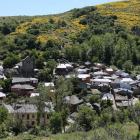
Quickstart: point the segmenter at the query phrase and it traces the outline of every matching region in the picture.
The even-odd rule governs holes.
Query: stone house
[[[79,97],[73,96],[72,96],[69,101],[69,107],[71,112],[76,112],[77,110],[78,105],[80,105],[84,103],[84,102],[81,98],[81,100],[77,98]]]
[[[28,56],[20,62],[16,64],[16,68],[18,72],[19,73],[26,77],[29,77],[34,75],[35,63],[35,61],[34,60],[29,57],[31,56]]]
[[[16,110],[15,111],[15,117],[23,120],[26,126],[28,127],[32,127],[32,126],[37,124],[37,107],[35,105],[29,104],[25,104],[21,106]],[[40,121],[41,126],[45,126],[48,121],[50,117],[48,114],[52,111],[53,111],[52,107],[51,109],[48,109],[46,106],[45,108],[45,114],[41,116]]]
[[[58,75],[66,75],[71,72],[73,71],[73,66],[67,63],[68,64],[63,63],[65,64],[60,64],[56,67],[55,74]]]

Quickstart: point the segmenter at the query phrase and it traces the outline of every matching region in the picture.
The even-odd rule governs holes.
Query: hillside
[[[64,56],[70,61],[84,61],[91,60],[93,56],[98,57],[100,61],[104,62],[108,64],[115,64],[116,66],[118,60],[122,58],[123,62],[130,60],[135,64],[133,56],[136,57],[137,61],[140,62],[140,57],[138,53],[140,51],[139,47],[140,43],[139,32],[140,14],[139,10],[140,2],[139,0],[132,0],[130,1],[119,1],[95,6],[91,6],[77,9],[73,9],[64,13],[54,15],[32,16],[3,17],[0,17],[0,33],[1,31],[0,39],[0,60],[4,60],[8,55],[9,52],[12,52],[22,58],[23,58],[30,53],[32,49],[36,49],[38,56],[42,56],[44,51],[51,51],[51,56],[48,56],[53,58],[58,59]],[[106,38],[110,44],[106,45]],[[125,49],[127,54],[123,55]],[[112,49],[113,50],[117,51],[112,53]],[[110,55],[106,54],[110,52]],[[120,37],[122,40],[120,41]],[[107,35],[105,34],[110,33]],[[109,48],[106,47],[109,46]],[[118,48],[121,47],[121,49]]]
[[[140,13],[139,9],[140,5],[140,1],[136,0],[129,0],[125,1],[119,1],[105,4],[101,5],[97,5],[96,7],[98,8],[96,12],[100,12],[102,14],[108,16],[106,15],[111,15],[113,14],[117,16],[119,18],[116,21],[116,25],[120,24],[129,28],[135,25],[139,25],[140,23]]]

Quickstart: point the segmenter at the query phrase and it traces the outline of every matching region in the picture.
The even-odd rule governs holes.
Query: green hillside
[[[54,15],[32,16],[0,17],[0,39],[0,60],[4,60],[8,55],[9,52],[12,52],[22,58],[29,54],[34,48],[38,55],[38,56],[42,56],[45,51],[51,51],[50,58],[58,59],[64,56],[70,61],[85,61],[93,59],[93,57],[97,57],[100,61],[109,64],[117,65],[117,61],[121,59],[124,62],[130,59],[135,66],[140,63],[139,47],[140,43],[140,35],[139,31],[140,31],[139,25],[140,21],[140,14],[139,10],[140,2],[139,0],[133,0],[131,1],[121,1],[104,4],[95,6],[91,6],[78,9],[73,9],[64,13]],[[124,49],[126,53],[124,55]]]

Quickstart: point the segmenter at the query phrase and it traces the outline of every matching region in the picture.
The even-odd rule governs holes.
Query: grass
[[[3,139],[4,140],[73,140],[71,139],[78,140],[91,139],[95,139],[95,134],[99,134],[102,135],[106,134],[106,132],[103,128],[99,128],[95,130],[96,131],[92,130],[87,132],[79,132],[67,133],[63,134],[59,133],[61,134],[52,135],[49,137],[41,137],[25,134],[21,134],[16,137],[14,137]],[[127,122],[129,123],[125,123],[127,124],[123,126],[123,128],[128,134],[129,136],[129,134],[132,135],[137,135],[138,131],[138,125],[133,122]]]
[[[123,129],[128,133],[130,133],[136,135],[138,132],[138,125],[133,122],[128,122],[127,124],[123,126]]]
[[[96,95],[100,95],[101,92],[100,91],[96,89],[92,89],[92,94]]]

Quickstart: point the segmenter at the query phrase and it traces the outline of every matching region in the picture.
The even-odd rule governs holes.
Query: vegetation
[[[49,137],[53,139],[99,139],[110,140],[108,139],[120,140],[131,139],[129,140],[139,139],[140,123],[139,117],[140,113],[140,105],[138,104],[131,106],[126,109],[122,108],[115,110],[111,107],[114,103],[110,100],[104,100],[100,101],[99,96],[92,95],[88,100],[91,104],[99,103],[102,110],[96,111],[85,105],[80,107],[76,116],[75,123],[70,125],[67,121],[70,112],[67,105],[66,96],[81,93],[80,96],[90,93],[86,89],[78,88],[77,75],[73,72],[69,80],[61,76],[55,81],[56,89],[52,97],[51,92],[51,88],[45,88],[43,81],[52,81],[53,77],[53,70],[61,58],[65,58],[73,62],[83,62],[90,61],[94,63],[97,62],[102,62],[108,65],[113,65],[128,72],[135,70],[139,71],[140,59],[140,29],[139,24],[140,22],[138,9],[140,4],[139,0],[132,0],[130,1],[122,1],[95,6],[87,7],[79,9],[75,9],[59,15],[28,17],[0,17],[0,60],[3,60],[3,68],[13,68],[22,59],[29,55],[33,59],[35,60],[37,68],[40,70],[36,76],[40,82],[38,89],[40,96],[32,99],[32,101],[37,107],[37,118],[38,124],[28,131],[27,134],[31,139],[34,139],[32,135],[37,136]],[[15,120],[8,115],[8,111],[3,104],[0,108],[0,139],[7,137],[10,135],[17,135],[25,131],[26,128],[22,119]],[[53,102],[55,113],[49,113],[50,119],[46,127],[40,127],[40,117],[45,114],[44,107],[50,107],[43,102],[50,102],[51,99]],[[0,81],[0,84],[6,92],[10,92],[12,78]],[[9,93],[5,102],[11,104],[16,102],[17,95],[14,93]],[[135,133],[130,134],[131,130],[127,131],[127,129],[131,125],[136,127]],[[91,93],[96,94],[99,92],[95,90]],[[51,136],[50,132],[56,134]],[[63,130],[64,135],[60,134]],[[67,132],[66,129],[67,124],[68,125]]]

